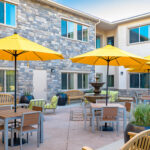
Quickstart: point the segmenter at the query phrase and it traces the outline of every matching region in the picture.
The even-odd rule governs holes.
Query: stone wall
[[[55,60],[43,62],[29,61],[29,67],[27,67],[27,62],[18,62],[18,95],[21,95],[26,89],[30,89],[33,93],[33,70],[36,69],[47,70],[47,95],[48,99],[54,94],[61,91],[61,70],[84,71],[90,71],[91,73],[89,77],[90,81],[94,79],[94,66],[85,65],[79,64],[73,64],[69,59],[69,58],[86,52],[95,49],[95,23],[90,20],[76,16],[66,12],[44,4],[41,4],[34,0],[20,0],[17,10],[17,28],[15,29],[10,27],[0,26],[0,38],[14,34],[14,29],[22,36],[31,40],[44,46],[52,49],[63,54],[66,60]],[[61,37],[61,19],[62,17],[70,19],[84,23],[89,25],[89,42],[83,42],[69,39]],[[4,61],[0,61],[0,68],[7,67],[13,68],[14,65],[13,62]],[[51,73],[51,68],[55,68],[55,73]]]

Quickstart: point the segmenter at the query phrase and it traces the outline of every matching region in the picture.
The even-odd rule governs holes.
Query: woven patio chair
[[[146,130],[144,131],[139,133],[135,135],[133,135],[133,137],[119,150],[150,150],[150,130]]]

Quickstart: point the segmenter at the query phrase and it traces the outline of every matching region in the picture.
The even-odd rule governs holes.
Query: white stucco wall
[[[146,19],[142,19],[125,23],[118,25],[118,26],[115,30],[106,32],[104,34],[101,30],[101,33],[103,33],[103,41],[105,46],[106,44],[106,40],[108,36],[114,36],[115,38],[115,46],[118,47],[123,50],[127,51],[136,55],[144,57],[150,55],[150,41],[148,41],[140,43],[129,44],[129,28],[137,27],[140,26],[150,24],[150,18],[144,18]],[[115,88],[122,89],[128,89],[129,87],[129,75],[125,68],[123,67],[114,67],[110,68],[110,74],[114,74],[115,76]],[[95,67],[96,72],[99,72],[103,71],[103,75],[104,83],[106,80],[106,70],[100,67]],[[120,73],[123,72],[123,74]]]

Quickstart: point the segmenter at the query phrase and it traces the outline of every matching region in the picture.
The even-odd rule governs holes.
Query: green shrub
[[[144,127],[150,126],[150,105],[149,105],[139,104],[141,105],[137,105],[134,112],[133,111],[134,121],[132,123],[139,126],[146,126]]]

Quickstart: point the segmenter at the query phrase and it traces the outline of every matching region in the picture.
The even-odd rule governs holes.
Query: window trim
[[[84,43],[89,43],[89,28],[90,26],[80,22],[69,19],[63,18],[64,17],[60,18],[60,21],[64,20],[67,21],[67,37],[63,36],[62,35],[61,33],[63,32],[60,32],[61,39],[62,38],[69,40],[76,41]],[[87,37],[87,41],[83,41],[83,27],[82,30],[82,40],[78,40],[77,37],[77,24],[79,24],[83,26],[86,26],[87,28],[88,36]],[[74,38],[72,39],[73,38],[68,38],[68,21],[71,22],[75,23],[74,24]],[[61,30],[62,28],[62,23],[61,25]]]
[[[0,26],[3,26],[13,28],[17,28],[17,5],[18,7],[17,3],[13,2],[15,3],[5,0],[1,2],[4,2],[4,23],[0,23]],[[10,3],[9,4],[15,5],[15,26],[9,25],[6,24],[6,3]],[[1,1],[2,0],[0,0],[0,1]]]
[[[135,26],[127,27],[127,44],[128,46],[135,45],[139,44],[150,43],[150,40],[146,41],[140,41],[140,27],[150,25],[150,23],[145,23],[147,24],[143,24]],[[134,29],[135,28],[139,28],[139,42],[131,43],[130,42],[130,29]]]

